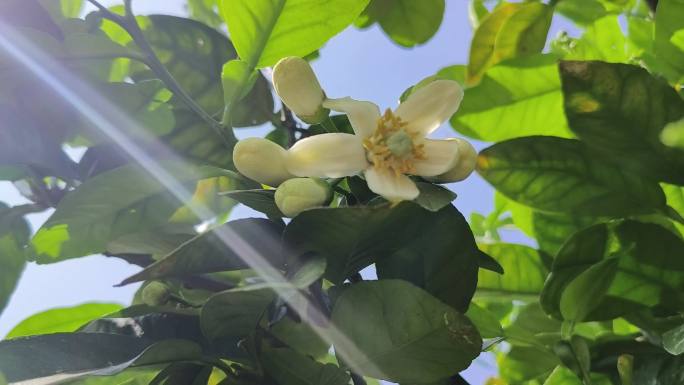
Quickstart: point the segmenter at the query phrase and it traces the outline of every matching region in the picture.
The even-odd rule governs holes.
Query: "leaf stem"
[[[87,0],[101,11],[102,16],[116,23],[124,29],[138,46],[144,55],[145,62],[150,68],[169,89],[172,93],[178,97],[194,112],[212,128],[228,148],[232,148],[237,141],[233,131],[216,120],[199,105],[182,87],[162,63],[145,37],[133,13],[131,0],[124,0],[125,13],[123,17],[111,11],[102,5],[96,0]]]

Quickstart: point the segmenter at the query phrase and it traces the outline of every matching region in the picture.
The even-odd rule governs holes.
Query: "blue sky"
[[[447,0],[446,12],[440,30],[427,44],[411,49],[404,49],[391,42],[377,26],[364,30],[349,28],[328,42],[313,65],[328,96],[333,97],[351,96],[356,99],[373,101],[383,109],[396,106],[399,95],[408,87],[448,65],[466,63],[472,33],[467,16],[467,0]],[[90,301],[128,303],[136,289],[135,285],[118,288],[111,287],[123,278],[135,272],[137,268],[120,261],[98,256],[93,256],[51,265],[37,266],[32,264],[28,266],[10,303],[0,318],[0,337],[5,335],[15,324],[33,313],[55,307],[70,306]],[[465,181],[448,186],[459,194],[455,204],[467,217],[473,211],[487,213],[492,209],[493,190],[476,174]],[[148,0],[134,2],[137,14],[165,13],[184,15],[183,2],[175,0]],[[481,384],[491,371],[491,363],[479,362],[468,371],[468,378],[475,384]],[[0,182],[0,200],[11,205],[25,202],[8,182]],[[567,22],[556,19],[549,34],[554,37],[560,29],[574,30]],[[459,136],[446,124],[432,136],[437,137]],[[266,131],[262,128],[239,130],[239,137],[262,135]],[[37,228],[48,216],[42,214],[30,216],[32,225]],[[232,217],[248,216],[253,213],[245,209],[237,209]],[[119,1],[102,1],[106,4],[115,4]],[[474,143],[480,149],[486,145]]]

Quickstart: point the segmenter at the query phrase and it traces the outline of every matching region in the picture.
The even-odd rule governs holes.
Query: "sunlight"
[[[61,64],[44,53],[16,30],[0,23],[0,48],[39,80],[52,89],[77,110],[133,160],[143,167],[151,177],[155,178],[181,202],[189,202],[193,194],[170,172],[135,141],[134,137],[141,138],[153,148],[153,153],[176,164],[183,164],[183,160],[156,138],[152,136],[109,101],[67,70]],[[326,318],[313,302],[301,293],[275,268],[246,241],[225,226],[219,226],[214,231],[225,247],[231,249],[265,281],[273,283],[274,290],[287,293],[282,297],[304,320],[320,320]],[[367,368],[370,359],[336,328],[331,324],[327,329],[312,328],[327,342],[334,346],[339,357],[353,370],[362,362]],[[194,205],[190,208],[196,216],[205,221],[212,219],[217,215],[204,205]],[[191,169],[189,164],[185,163],[186,168]],[[267,240],[275,243],[280,240]]]

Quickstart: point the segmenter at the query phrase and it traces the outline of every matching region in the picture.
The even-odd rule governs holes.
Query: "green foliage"
[[[72,307],[51,309],[33,315],[18,323],[4,338],[13,338],[25,336],[66,332],[73,332],[78,330],[82,326],[93,320],[114,312],[119,310],[123,307],[117,304],[95,303],[88,303]]]
[[[409,0],[371,0],[367,7],[355,22],[357,26],[364,28],[368,27],[377,22],[386,34],[396,43],[404,47],[411,47],[426,43],[438,30],[442,21],[445,5],[445,0],[426,0],[419,3]]]
[[[338,327],[366,356],[354,357],[354,368],[364,375],[399,382],[429,382],[438,380],[463,369],[480,353],[481,337],[469,319],[419,288],[400,280],[383,280],[374,282],[363,282],[344,289],[334,305],[332,319]]]
[[[164,15],[135,16],[125,4],[80,17],[84,0],[7,0],[0,3],[1,33],[38,60],[36,65],[86,99],[81,107],[36,77],[31,67],[0,49],[0,180],[13,182],[29,203],[12,208],[0,203],[0,311],[6,306],[28,260],[47,264],[100,253],[141,266],[121,284],[143,282],[128,308],[98,302],[44,311],[21,321],[0,344],[0,383],[68,383],[85,385],[202,384],[355,385],[386,380],[408,385],[465,383],[459,373],[485,350],[495,355],[500,375],[488,385],[678,385],[684,375],[684,154],[683,149],[684,3],[678,0],[640,1],[631,0],[471,1],[468,15],[474,30],[467,63],[449,65],[404,91],[401,101],[436,79],[451,79],[465,86],[465,97],[449,123],[459,133],[490,144],[478,155],[477,172],[497,190],[491,213],[471,213],[468,224],[453,191],[412,175],[420,194],[411,202],[389,202],[372,191],[362,175],[325,179],[333,191],[331,203],[285,219],[275,203],[275,190],[239,176],[233,165],[234,128],[266,125],[267,138],[287,149],[304,138],[329,132],[354,133],[349,118],[343,114],[307,127],[275,99],[267,69],[288,55],[315,59],[330,39],[352,24],[363,29],[376,23],[393,42],[408,49],[424,44],[439,32],[447,2],[442,0],[187,0],[188,18]],[[107,136],[86,112],[107,118],[121,113],[129,119]],[[552,20],[560,15],[575,23],[579,31],[547,39]],[[229,218],[230,210],[239,203],[251,208],[263,218]],[[32,234],[25,217],[52,209],[45,223]],[[527,238],[524,245],[510,242],[509,230],[518,230]],[[363,281],[361,271],[374,266],[378,280]],[[85,149],[78,158],[66,146]],[[86,103],[102,95],[102,106]]]

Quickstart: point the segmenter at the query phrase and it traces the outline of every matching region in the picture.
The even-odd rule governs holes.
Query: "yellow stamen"
[[[378,121],[376,128],[372,135],[364,140],[363,144],[367,151],[367,155],[369,160],[376,168],[387,169],[395,173],[395,175],[408,174],[415,172],[414,160],[418,160],[425,159],[424,143],[419,143],[420,135],[419,133],[407,131],[405,128],[406,124],[399,117],[394,115],[388,108]],[[396,144],[391,149],[388,140],[394,135],[400,135],[404,142],[400,144],[406,145],[404,136],[410,137],[410,149],[400,147],[398,152]],[[392,142],[398,142],[396,137]]]

